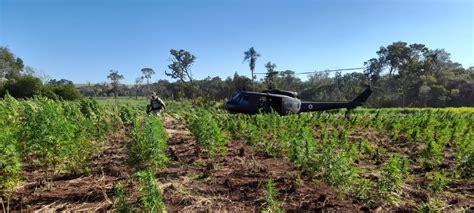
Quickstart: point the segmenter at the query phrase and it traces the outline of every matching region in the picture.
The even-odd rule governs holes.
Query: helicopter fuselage
[[[228,111],[238,113],[255,114],[261,112],[269,112],[273,110],[281,114],[294,113],[299,113],[301,105],[301,100],[296,98],[283,95],[257,92],[243,91],[244,92],[237,93],[231,100],[227,101],[225,106]]]
[[[361,93],[358,97],[351,101],[303,101],[297,98],[295,92],[276,90],[270,90],[259,92],[242,91],[233,96],[230,100],[226,102],[225,107],[229,112],[238,113],[255,114],[261,112],[269,112],[274,111],[280,114],[285,115],[291,113],[299,113],[304,112],[319,111],[342,108],[352,109],[360,105],[368,99],[373,90],[369,87]]]

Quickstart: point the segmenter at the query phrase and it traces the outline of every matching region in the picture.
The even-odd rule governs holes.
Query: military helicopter
[[[271,112],[272,110],[282,115],[293,113],[297,113],[328,110],[343,108],[347,108],[348,111],[362,105],[369,97],[373,91],[371,85],[366,85],[367,87],[361,94],[351,101],[310,101],[300,100],[297,96],[297,92],[274,89],[269,89],[259,92],[247,91],[243,90],[234,95],[230,100],[225,103],[225,107],[229,112],[236,113],[254,114],[262,112]],[[352,68],[350,69],[339,69],[342,70],[352,70],[356,68]]]

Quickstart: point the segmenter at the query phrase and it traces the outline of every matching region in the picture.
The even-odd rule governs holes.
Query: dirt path
[[[56,177],[50,182],[49,187],[41,184],[42,173],[26,165],[23,174],[25,181],[17,190],[13,197],[11,205],[11,210],[18,211],[43,211],[47,212],[60,211],[72,211],[103,212],[113,208],[114,184],[116,181],[128,179],[133,172],[131,168],[127,165],[127,152],[126,143],[131,140],[126,135],[126,130],[122,129],[110,136],[105,145],[103,151],[92,159],[92,163],[91,170],[88,174],[75,177],[71,176]]]
[[[297,172],[286,159],[267,157],[250,146],[242,140],[236,140],[231,142],[228,147],[228,152],[226,156],[218,159],[211,160],[206,157],[206,150],[199,145],[186,128],[183,121],[167,116],[164,121],[169,137],[168,143],[170,156],[175,160],[167,168],[160,171],[157,176],[164,190],[165,201],[170,212],[185,211],[204,211],[208,210],[234,212],[253,212],[260,211],[266,206],[263,197],[265,184],[269,179],[273,179],[280,194],[279,199],[283,201],[283,206],[287,212],[306,211],[345,211],[356,212],[362,210],[360,205],[352,203],[350,199],[345,199],[338,197],[338,193],[324,183],[310,180],[299,176]]]

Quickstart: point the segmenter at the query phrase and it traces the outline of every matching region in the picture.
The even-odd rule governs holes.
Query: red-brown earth
[[[227,154],[213,159],[207,158],[207,152],[193,137],[182,120],[167,116],[164,123],[168,133],[168,153],[172,161],[167,167],[156,172],[156,177],[160,184],[168,211],[173,212],[205,212],[210,210],[220,212],[258,212],[265,208],[264,191],[266,182],[272,178],[279,193],[278,199],[282,202],[282,207],[288,212],[347,212],[370,211],[361,204],[340,192],[335,188],[302,174],[285,158],[276,158],[268,156],[241,140],[233,140],[228,146]],[[24,180],[14,194],[9,208],[14,211],[90,211],[105,212],[114,210],[116,198],[115,187],[118,182],[122,182],[127,190],[126,198],[133,207],[141,207],[135,182],[133,178],[134,170],[127,164],[127,144],[132,140],[127,135],[128,130],[124,128],[109,137],[102,152],[93,158],[90,172],[81,175],[56,177],[47,184],[42,183],[42,171],[28,165],[24,165]],[[449,201],[448,211],[461,207],[468,208],[474,206],[474,185],[472,181],[466,182],[453,182],[447,192],[454,192],[443,197]],[[383,134],[363,132],[351,136],[352,138],[365,137],[370,142],[378,142],[373,146],[381,146],[391,152],[394,148],[403,154],[411,155],[415,147],[409,147],[401,140],[394,144]],[[428,192],[418,192],[408,185],[404,196],[413,202],[406,202],[404,206],[394,206],[389,208],[396,211],[409,211],[416,207],[415,204],[426,201]],[[375,171],[381,167],[371,160],[361,159],[358,164],[369,171]],[[427,178],[422,175],[417,175],[409,184],[426,184]],[[369,177],[377,174],[362,174]],[[377,211],[381,208],[370,210]]]

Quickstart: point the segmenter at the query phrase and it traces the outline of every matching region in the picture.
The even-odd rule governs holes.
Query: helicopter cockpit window
[[[243,104],[248,104],[249,100],[249,96],[247,95],[245,95],[241,98],[240,103]]]
[[[234,102],[239,102],[239,100],[241,96],[241,94],[236,94],[231,100]]]

